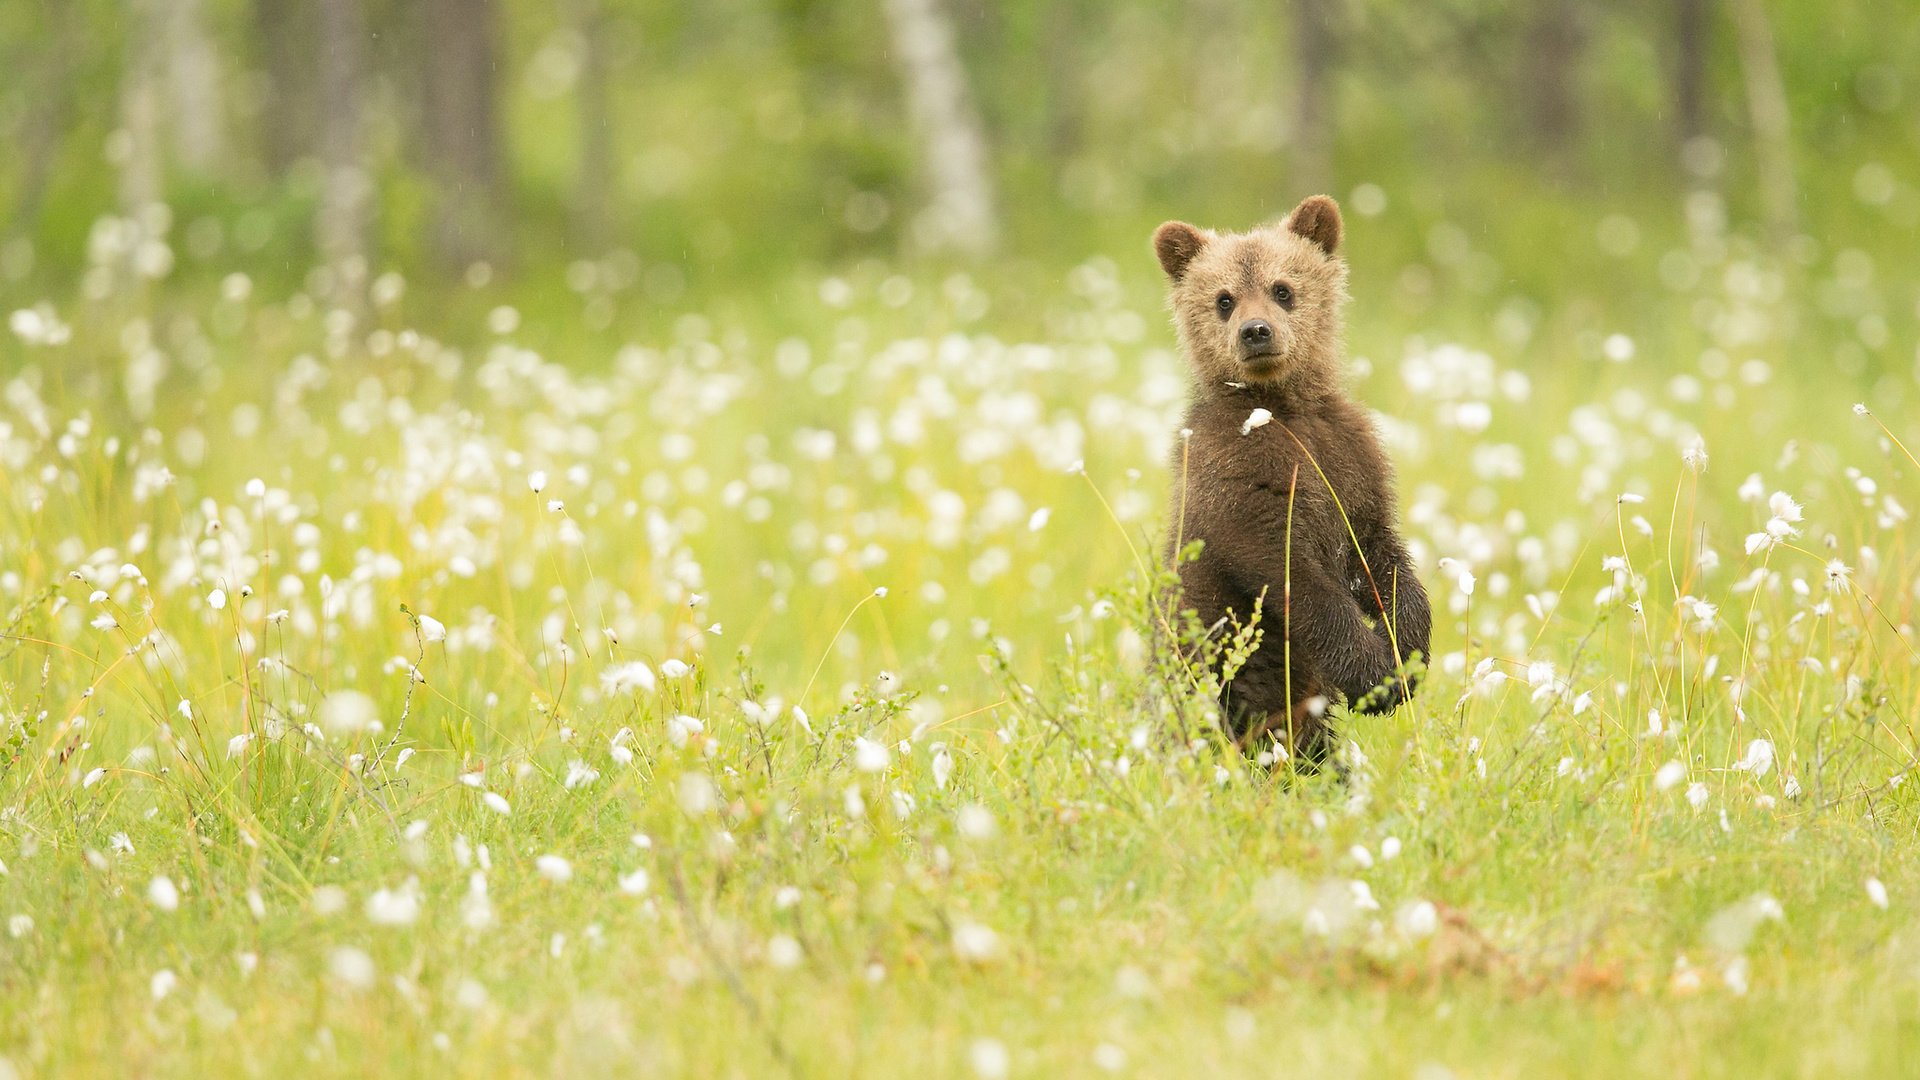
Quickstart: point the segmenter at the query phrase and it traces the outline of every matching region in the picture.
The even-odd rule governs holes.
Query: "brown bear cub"
[[[1171,221],[1155,231],[1152,244],[1170,283],[1172,314],[1193,375],[1192,401],[1174,453],[1168,560],[1196,539],[1203,542],[1198,558],[1178,565],[1183,608],[1193,610],[1216,642],[1224,642],[1259,611],[1260,644],[1227,684],[1220,703],[1228,730],[1249,751],[1275,737],[1306,762],[1324,759],[1330,743],[1323,713],[1335,697],[1361,712],[1388,712],[1413,693],[1417,664],[1428,655],[1431,619],[1428,601],[1398,530],[1391,469],[1367,412],[1342,392],[1342,317],[1349,271],[1339,252],[1343,224],[1334,200],[1317,195],[1304,201],[1277,227],[1226,235]]]

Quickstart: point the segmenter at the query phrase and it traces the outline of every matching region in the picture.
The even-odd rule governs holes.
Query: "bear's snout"
[[[1262,318],[1249,318],[1240,323],[1234,333],[1233,340],[1236,357],[1241,363],[1260,367],[1269,366],[1273,360],[1285,352],[1290,339],[1287,327]]]

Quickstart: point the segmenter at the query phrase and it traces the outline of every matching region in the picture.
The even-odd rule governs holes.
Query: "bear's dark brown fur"
[[[1182,601],[1220,639],[1260,610],[1261,644],[1225,688],[1221,708],[1230,731],[1246,747],[1273,734],[1306,759],[1319,759],[1328,747],[1324,705],[1336,696],[1363,711],[1389,711],[1413,692],[1414,679],[1402,665],[1428,655],[1431,618],[1426,595],[1398,532],[1391,470],[1369,417],[1342,389],[1340,365],[1347,268],[1339,253],[1341,218],[1333,199],[1317,195],[1302,202],[1279,227],[1223,235],[1173,221],[1156,230],[1153,247],[1169,280],[1172,313],[1195,380],[1182,438],[1174,448],[1169,558],[1194,539],[1204,543],[1198,559],[1179,566]]]

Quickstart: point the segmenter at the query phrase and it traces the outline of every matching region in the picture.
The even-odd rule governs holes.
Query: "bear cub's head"
[[[1347,266],[1338,253],[1343,227],[1336,202],[1325,195],[1307,197],[1277,226],[1240,233],[1218,233],[1176,221],[1160,225],[1153,237],[1154,250],[1169,280],[1174,320],[1202,386],[1266,384],[1315,393],[1337,384],[1341,329],[1341,309],[1346,300]]]

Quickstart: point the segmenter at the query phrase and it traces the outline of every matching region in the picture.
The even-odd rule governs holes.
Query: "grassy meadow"
[[[620,266],[576,262],[561,293],[481,282],[435,291],[383,277],[358,312],[237,275],[150,281],[167,229],[101,226],[76,284],[13,283],[0,372],[0,1075],[1347,1076],[1893,1075],[1911,1072],[1920,1020],[1920,874],[1910,861],[1920,670],[1913,290],[1897,242],[1768,248],[1731,233],[1709,193],[1664,217],[1599,216],[1507,250],[1437,226],[1425,251],[1386,258],[1368,237],[1372,191],[1350,203],[1352,376],[1397,458],[1406,527],[1436,606],[1435,658],[1418,702],[1390,717],[1341,720],[1340,771],[1298,776],[1236,752],[1206,725],[1206,696],[1161,678],[1147,603],[1184,383],[1149,255],[1002,275],[872,263],[606,327]],[[1553,249],[1570,284],[1542,304],[1501,287],[1515,264],[1551,273]]]

